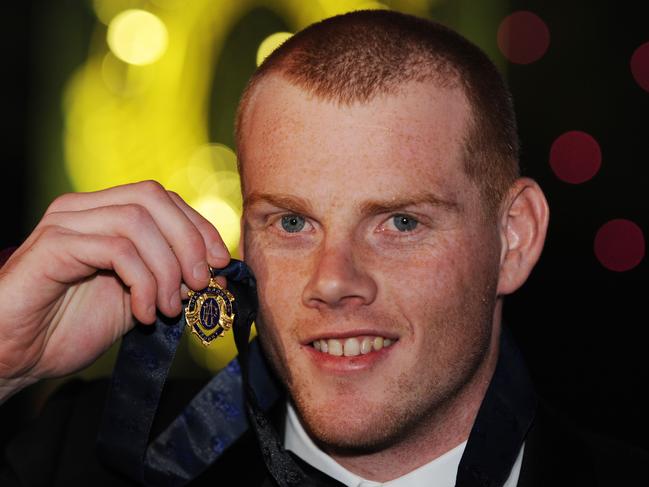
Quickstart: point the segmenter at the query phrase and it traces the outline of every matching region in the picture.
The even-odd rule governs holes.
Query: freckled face
[[[244,256],[257,276],[260,302],[259,330],[265,350],[287,386],[305,426],[322,443],[331,447],[376,448],[401,440],[459,394],[485,359],[494,320],[499,251],[497,226],[483,217],[479,192],[462,171],[462,139],[469,114],[468,104],[460,91],[413,83],[397,95],[379,97],[368,103],[346,107],[314,98],[276,76],[264,81],[249,107],[239,150],[244,167]],[[367,342],[388,339],[392,345],[367,352]]]

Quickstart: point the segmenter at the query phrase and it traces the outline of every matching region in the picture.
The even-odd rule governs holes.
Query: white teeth
[[[341,343],[340,340],[336,339],[329,339],[328,342],[328,353],[331,355],[338,356],[342,356],[343,354],[343,348]]]
[[[379,351],[383,348],[387,348],[394,344],[396,340],[385,338],[378,336],[361,336],[357,337],[350,337],[344,340],[338,339],[320,339],[312,342],[312,347],[321,352],[336,356],[345,356],[350,357],[357,356],[361,354],[365,355],[373,351]]]
[[[358,339],[354,338],[347,338],[344,343],[344,356],[356,356],[360,354],[360,347]]]

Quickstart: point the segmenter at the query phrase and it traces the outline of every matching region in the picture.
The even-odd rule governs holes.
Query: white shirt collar
[[[454,487],[459,464],[466,445],[466,441],[460,444],[434,460],[396,479],[383,483],[367,480],[347,470],[319,448],[306,433],[292,405],[288,402],[285,427],[284,444],[286,449],[291,451],[303,460],[319,470],[349,487],[413,487],[425,485],[433,487]],[[522,447],[508,479],[502,487],[514,487],[517,483],[521,465],[523,451]]]

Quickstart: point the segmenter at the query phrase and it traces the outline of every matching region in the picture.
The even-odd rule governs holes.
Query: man
[[[520,362],[501,329],[503,299],[523,284],[541,254],[548,221],[548,205],[537,183],[518,174],[516,125],[509,94],[493,64],[473,44],[439,25],[389,11],[358,12],[326,20],[297,34],[269,57],[250,81],[241,102],[237,123],[237,141],[244,201],[242,236],[244,258],[257,277],[259,304],[258,329],[264,352],[291,398],[279,418],[285,445],[311,475],[310,485],[584,485],[637,478],[638,472],[608,453],[609,444],[591,442],[535,409]],[[152,324],[158,311],[172,318],[181,312],[181,282],[193,290],[207,286],[208,266],[223,267],[230,259],[216,230],[177,196],[151,181],[93,193],[65,195],[54,202],[30,237],[3,266],[0,281],[0,389],[5,397],[44,377],[58,377],[84,367],[138,322]],[[67,479],[129,483],[98,464],[89,445],[76,445],[81,437],[90,442],[101,393],[81,390],[55,405],[59,412],[49,413],[45,438],[64,452],[51,475],[60,483]],[[238,468],[226,485],[248,485],[250,472],[267,473],[249,441],[226,453],[206,474],[211,486],[245,455],[254,467]],[[29,484],[14,449],[5,478]],[[68,431],[51,425],[64,415]],[[66,459],[85,459],[67,467]],[[82,420],[69,411],[83,411]]]

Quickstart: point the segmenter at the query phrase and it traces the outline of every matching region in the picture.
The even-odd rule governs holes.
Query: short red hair
[[[248,103],[260,80],[273,73],[319,98],[344,104],[363,103],[380,94],[396,93],[400,85],[414,81],[431,81],[438,86],[462,89],[472,108],[471,122],[465,137],[465,173],[479,188],[490,213],[497,209],[509,187],[519,175],[518,153],[519,143],[511,95],[497,69],[484,52],[465,38],[441,24],[397,12],[384,10],[366,10],[332,17],[311,25],[293,36],[268,56],[250,79],[239,104],[235,130],[237,145],[241,150],[241,135]]]

